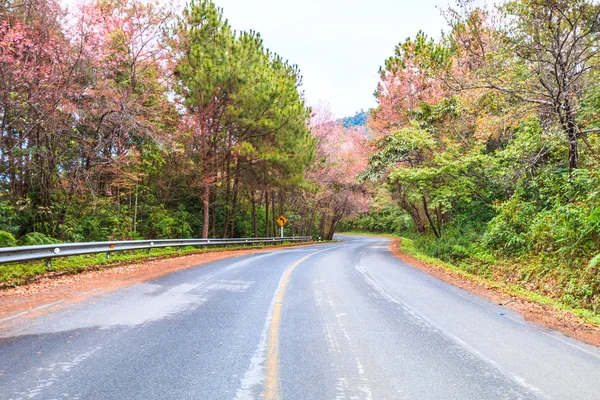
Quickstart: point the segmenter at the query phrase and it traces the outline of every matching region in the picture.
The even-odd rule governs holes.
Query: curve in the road
[[[524,320],[519,314],[448,284],[400,261],[388,251],[388,239],[368,237],[344,237],[345,242],[268,252],[212,262],[107,293],[72,304],[63,303],[60,310],[24,322],[9,331],[0,332],[0,399],[215,399],[413,399],[597,399],[600,392],[600,350]]]

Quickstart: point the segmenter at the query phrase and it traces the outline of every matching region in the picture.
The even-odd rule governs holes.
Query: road
[[[217,261],[110,292],[65,306],[61,310],[23,322],[0,338],[0,399],[344,399],[600,399],[600,350],[523,320],[521,315],[443,282],[400,261],[387,250],[388,239],[345,236],[343,242],[279,250]]]

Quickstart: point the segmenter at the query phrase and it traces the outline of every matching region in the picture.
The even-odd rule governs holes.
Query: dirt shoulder
[[[521,313],[525,319],[559,331],[566,335],[586,343],[600,347],[600,327],[583,321],[576,315],[570,312],[524,299],[501,291],[501,289],[490,287],[480,282],[475,281],[446,269],[424,262],[413,256],[400,251],[400,239],[396,237],[390,237],[389,250],[401,260],[442,280],[453,285],[467,290],[490,301]]]
[[[166,258],[150,259],[134,262],[103,266],[102,269],[90,270],[71,275],[59,274],[48,274],[41,277],[32,283],[14,288],[0,290],[0,330],[7,330],[24,318],[33,318],[60,308],[67,304],[79,301],[126,286],[213,261],[245,255],[314,244],[307,244],[262,248],[205,252]]]

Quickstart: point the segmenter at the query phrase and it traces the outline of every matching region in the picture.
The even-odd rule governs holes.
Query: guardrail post
[[[106,259],[109,260],[111,256],[109,252],[106,252]]]
[[[52,268],[52,259],[48,258],[47,260],[46,258],[46,266],[47,270],[51,270]]]

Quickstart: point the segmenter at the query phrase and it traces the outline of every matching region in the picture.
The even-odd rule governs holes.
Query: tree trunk
[[[422,199],[425,214],[434,233],[437,238],[441,238],[441,234],[436,227],[430,215],[428,208],[428,205],[425,196],[423,196]]]
[[[426,227],[423,221],[423,218],[418,207],[413,203],[409,201],[402,195],[400,202],[401,207],[410,215],[415,225],[416,230],[420,233],[425,233]]]
[[[279,214],[282,215],[284,214],[284,197],[282,192],[278,192],[279,208]]]
[[[565,92],[563,101],[558,111],[564,129],[567,135],[567,139],[569,143],[569,173],[578,168],[578,130],[572,104]],[[567,87],[567,82],[564,82],[564,86]],[[560,112],[564,110],[564,115]]]
[[[578,168],[578,142],[577,133],[576,129],[569,128],[568,134],[569,146],[569,171],[571,172]]]
[[[230,237],[234,238],[235,221],[237,208],[238,196],[238,187],[237,189],[238,184],[237,175],[234,184],[233,190],[232,207],[230,226]]]
[[[230,210],[231,186],[231,179],[229,178],[230,168],[229,163],[227,163],[226,172],[225,171],[226,181],[225,207],[225,216],[223,224],[223,232],[222,237],[226,239],[229,226]]]
[[[210,205],[211,213],[211,237],[216,237],[216,229],[217,211],[216,213],[217,207],[217,203],[218,195],[216,189],[215,189],[212,194],[212,201]]]
[[[327,214],[324,211],[321,216],[321,219],[319,225],[319,234],[320,238],[323,238],[325,234],[325,227]]]
[[[230,237],[234,237],[235,221],[236,216],[238,199],[239,195],[239,185],[240,187],[239,181],[240,161],[238,160],[235,171],[233,186],[233,194],[231,212],[230,233]]]
[[[441,237],[442,235],[442,231],[443,215],[442,211],[441,206],[438,205],[436,208],[436,216],[437,228],[440,235]]]
[[[204,185],[204,193],[202,194],[203,210],[203,219],[202,238],[208,238],[210,220],[209,216],[210,216],[209,212],[210,202],[210,189],[208,185]],[[136,199],[137,201],[137,196]]]
[[[252,217],[253,224],[254,238],[258,237],[257,217],[256,212],[256,205],[255,192],[252,188],[250,195],[251,194]]]
[[[312,229],[314,225],[315,217],[316,217],[317,209],[321,200],[317,200],[314,205],[312,209],[312,211],[310,211],[311,215],[308,222],[307,227],[305,232],[304,230],[304,235],[311,235],[312,237]]]
[[[276,222],[277,216],[275,210],[275,204],[276,206],[275,197],[275,192],[271,192],[271,203],[272,215],[273,237],[277,237],[277,228],[278,226]]]
[[[133,227],[133,231],[134,233],[137,232],[137,225],[138,205],[138,180],[136,177],[135,195],[134,212]]]
[[[335,219],[333,215],[327,214],[324,226],[324,230],[322,238],[324,240],[331,240],[333,236],[334,229],[335,223]]]
[[[269,195],[267,190],[265,190],[265,237],[269,237],[269,232],[270,234],[269,227]]]

